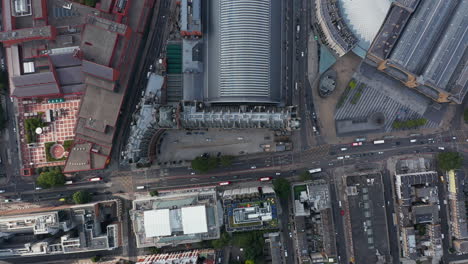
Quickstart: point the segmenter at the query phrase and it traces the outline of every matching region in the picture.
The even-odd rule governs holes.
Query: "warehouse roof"
[[[171,235],[171,227],[170,222],[169,209],[160,209],[157,210],[144,211],[144,225],[146,237],[167,236]]]
[[[183,230],[184,234],[191,234],[204,233],[208,231],[207,224],[207,217],[205,205],[199,205],[201,206],[184,207],[181,209],[182,213],[182,222]]]

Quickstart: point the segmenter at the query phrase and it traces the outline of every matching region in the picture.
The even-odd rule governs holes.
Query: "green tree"
[[[220,159],[220,165],[223,167],[228,167],[232,165],[233,160],[233,156],[225,155],[227,156],[221,156]]]
[[[456,252],[456,250],[452,247],[451,246],[448,250],[450,254],[451,253],[452,254]]]
[[[96,0],[85,0],[85,5],[92,7],[95,7],[96,3]]]
[[[72,199],[73,197],[73,201],[77,204],[83,204],[87,203],[91,201],[91,195],[89,192],[85,191],[78,191],[74,193]]]
[[[274,189],[276,193],[280,198],[281,199],[288,199],[291,192],[291,186],[289,182],[289,181],[284,178],[277,178],[279,179],[275,179],[273,182]]]
[[[63,186],[65,182],[65,176],[60,172],[49,171],[47,172],[42,172],[37,179],[36,183],[37,185],[42,187],[43,188],[48,188],[60,186]]]
[[[39,168],[36,168],[35,172],[36,170],[36,174],[41,174],[43,172],[43,168],[41,167],[37,167]]]
[[[205,173],[218,167],[218,159],[213,157],[198,157],[193,160],[192,159],[191,165],[192,169],[202,173]]]
[[[439,169],[440,169],[444,171],[448,171],[461,168],[461,167],[463,163],[463,157],[460,153],[456,152],[442,152],[437,155],[437,162]]]
[[[102,258],[101,256],[97,255],[92,257],[91,256],[91,261],[95,263],[95,262],[99,262]]]
[[[149,193],[152,197],[160,195],[158,194],[160,193],[156,190],[151,190],[153,191],[149,191],[151,192]]]
[[[300,180],[303,181],[307,181],[312,179],[311,175],[308,171],[304,171],[298,176],[300,176]]]
[[[160,254],[161,252],[160,248],[154,247],[150,247],[149,250],[150,254]]]
[[[259,260],[263,255],[264,240],[263,236],[263,232],[259,231],[254,231],[250,232],[235,233],[233,239],[233,244],[241,248],[244,248],[245,256],[246,260]]]
[[[220,238],[215,240],[211,240],[211,244],[213,248],[218,249],[220,249],[226,246],[230,243],[231,238],[229,234],[227,232],[223,232],[220,237]]]
[[[418,233],[420,236],[424,236],[426,233],[426,226],[423,224],[417,224],[415,227],[418,232]]]
[[[254,260],[247,260],[246,259],[245,264],[255,264]]]
[[[6,120],[4,114],[3,108],[1,104],[0,105],[0,130],[3,130],[4,129],[6,124]]]

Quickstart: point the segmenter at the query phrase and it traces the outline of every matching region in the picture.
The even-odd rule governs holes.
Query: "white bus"
[[[310,169],[308,172],[311,174],[320,172],[323,170],[320,168],[316,168],[314,169]]]
[[[383,144],[386,142],[383,140],[376,140],[372,143],[376,145],[379,144]]]

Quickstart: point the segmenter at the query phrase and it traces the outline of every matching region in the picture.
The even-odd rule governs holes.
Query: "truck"
[[[372,143],[375,145],[379,144],[383,144],[386,142],[383,140],[376,140]]]

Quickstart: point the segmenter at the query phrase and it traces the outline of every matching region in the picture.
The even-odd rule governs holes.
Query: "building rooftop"
[[[161,209],[157,210],[144,211],[144,217],[145,231],[146,237],[164,236],[168,236],[172,234],[170,220],[169,209]]]
[[[320,27],[319,34],[322,39],[329,48],[334,51],[337,56],[341,57],[356,46],[358,39],[356,38],[343,19],[338,1],[320,0],[316,2],[316,15],[318,23]]]
[[[196,192],[176,192],[164,197],[139,199],[133,202],[133,210],[131,211],[133,223],[133,229],[136,235],[137,247],[142,247],[174,245],[198,242],[206,240],[219,238],[219,221],[218,204],[216,198],[216,193],[211,189],[203,189]]]
[[[207,224],[206,209],[204,205],[199,205],[201,206],[197,206],[185,207],[181,208],[182,216],[182,222],[183,230],[184,234],[190,234],[203,233],[208,231]]]
[[[204,27],[207,37],[207,44],[204,51],[206,56],[204,61],[207,68],[204,72],[209,72],[208,80],[205,84],[207,96],[205,100],[212,103],[251,103],[255,102],[268,103],[277,103],[281,101],[280,95],[281,79],[281,23],[281,6],[279,1],[260,0],[255,2],[242,1],[218,0],[209,2],[206,21]]]
[[[28,74],[17,76],[12,77],[11,81],[13,85],[11,91],[11,95],[15,97],[33,97],[43,95],[57,95],[61,93],[58,83],[55,76],[53,72],[49,71],[47,72],[43,72]]]
[[[391,5],[391,0],[365,0],[361,1],[343,0],[338,0],[343,14],[343,18],[354,34],[359,40],[358,45],[365,49],[369,48],[372,41],[378,32],[381,25]]]
[[[150,255],[138,258],[137,264],[196,264],[194,263],[203,264],[212,264],[216,262],[216,257],[214,249],[203,249],[201,250],[197,250],[182,252],[165,253]]]
[[[84,56],[86,60],[107,66],[110,65],[111,59],[114,52],[114,48],[117,42],[118,34],[101,28],[90,24],[86,24],[82,36],[82,43],[80,46]]]
[[[399,64],[413,73],[420,74],[428,59],[432,53],[432,49],[436,45],[438,36],[444,32],[445,25],[448,21],[458,2],[454,1],[447,2],[443,0],[436,0],[434,1],[421,1],[421,5],[415,11],[408,22],[391,54],[390,59],[394,62]]]
[[[83,252],[103,250],[113,250],[121,245],[120,228],[119,222],[109,222],[108,219],[117,219],[121,217],[118,208],[116,199],[107,201],[73,206],[65,205],[50,210],[50,208],[40,208],[16,210],[8,212],[0,217],[0,236],[9,238],[8,243],[2,243],[1,247],[2,251],[2,257],[35,256],[54,254],[63,254]],[[32,235],[48,235],[44,237]],[[29,238],[25,243],[25,237]]]
[[[55,28],[49,25],[45,26],[29,28],[15,29],[16,30],[6,31],[0,32],[0,42],[7,44],[5,45],[10,45],[28,41],[43,39],[51,39],[55,38]]]
[[[439,102],[450,102],[461,103],[468,90],[468,82],[466,61],[468,60],[467,46],[468,40],[468,19],[465,15],[468,11],[468,1],[448,1],[438,0],[432,1],[402,0],[394,3],[368,54],[368,58],[377,63],[379,70],[383,71],[408,86]]]

